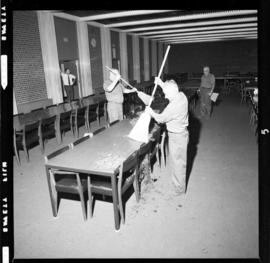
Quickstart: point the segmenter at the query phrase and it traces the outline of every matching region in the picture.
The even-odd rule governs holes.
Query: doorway
[[[77,60],[60,60],[59,62],[61,70],[63,73],[67,68],[69,69],[71,74],[73,74],[76,78],[73,88],[74,88],[74,99],[77,99],[82,98],[82,93],[80,77],[79,65],[79,61]],[[67,101],[67,96],[61,77],[62,91],[64,103],[65,102]]]

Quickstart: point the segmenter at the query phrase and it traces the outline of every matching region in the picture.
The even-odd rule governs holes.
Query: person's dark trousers
[[[211,109],[212,105],[210,96],[209,95],[210,91],[211,93],[211,89],[202,87],[200,90],[200,113],[202,117],[205,116],[209,117],[210,118],[211,113]]]
[[[65,89],[68,99],[68,101],[72,101],[74,98],[74,93],[73,86],[71,86],[65,85],[65,87],[64,85]]]

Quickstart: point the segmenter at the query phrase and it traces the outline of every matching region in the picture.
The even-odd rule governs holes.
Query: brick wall
[[[47,99],[47,95],[43,64],[42,57],[37,15],[35,11],[14,11],[13,14],[13,70],[13,83],[17,104],[21,104],[44,99]]]

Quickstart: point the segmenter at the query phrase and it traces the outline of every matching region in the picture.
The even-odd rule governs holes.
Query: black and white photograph
[[[259,122],[261,92],[258,49],[258,9],[204,10],[159,10],[154,8],[147,10],[12,10],[12,110],[13,114],[10,118],[12,129],[11,157],[13,165],[8,168],[12,173],[13,201],[13,233],[14,259],[154,258],[259,259],[259,150],[261,128]],[[270,131],[265,126],[264,135]]]

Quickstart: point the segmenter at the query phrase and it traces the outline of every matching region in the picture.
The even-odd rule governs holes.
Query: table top
[[[138,150],[142,143],[131,139],[127,136],[133,127],[130,120],[126,119],[108,128],[104,131],[85,141],[71,149],[53,158],[46,163],[47,166],[60,169],[85,173],[97,174],[105,176],[111,176],[123,161],[128,157],[136,150]]]

